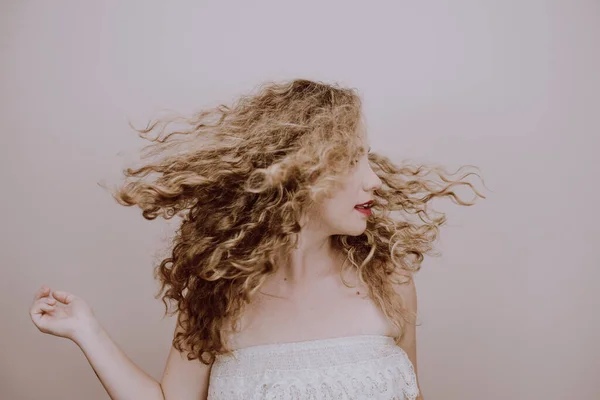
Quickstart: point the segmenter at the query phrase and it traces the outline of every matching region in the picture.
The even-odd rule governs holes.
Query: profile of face
[[[324,200],[317,209],[319,230],[325,230],[328,235],[345,235],[356,236],[360,235],[365,231],[370,211],[356,206],[374,199],[373,191],[381,187],[382,182],[370,166],[368,155],[370,148],[366,134],[362,134],[365,150],[360,157],[356,160],[355,164],[343,177],[342,185],[332,196]]]

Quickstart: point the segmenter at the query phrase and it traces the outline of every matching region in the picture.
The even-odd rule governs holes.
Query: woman
[[[178,400],[193,399],[423,399],[418,386],[415,326],[417,306],[413,274],[418,271],[425,254],[430,254],[444,216],[430,212],[428,205],[433,198],[449,197],[461,205],[471,205],[455,195],[453,188],[464,184],[480,195],[463,176],[454,181],[442,169],[396,165],[382,155],[370,151],[369,140],[361,118],[361,103],[356,91],[306,80],[264,85],[258,93],[242,97],[232,107],[220,106],[182,121],[190,128],[164,134],[172,119],[154,123],[140,133],[152,142],[147,157],[159,156],[139,169],[125,171],[130,181],[114,194],[120,204],[140,206],[146,219],[181,217],[171,253],[156,269],[167,314],[178,314],[173,345],[160,383],[133,364],[108,335],[82,297],[41,286],[30,311],[33,322],[43,332],[71,339],[80,347],[112,399]],[[438,179],[425,179],[432,172]],[[146,136],[158,129],[157,137]]]

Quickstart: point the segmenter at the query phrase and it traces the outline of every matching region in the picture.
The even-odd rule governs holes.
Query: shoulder
[[[417,293],[415,281],[413,273],[407,271],[403,271],[398,273],[398,282],[394,282],[392,285],[394,289],[394,291],[402,297],[405,307],[411,311],[416,313],[417,305]]]

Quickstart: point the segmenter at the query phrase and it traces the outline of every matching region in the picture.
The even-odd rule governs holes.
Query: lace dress
[[[280,344],[259,345],[236,350],[230,355],[217,357],[211,371],[208,400],[256,400],[260,399],[299,400],[349,399],[414,400],[419,393],[413,366],[405,351],[395,344],[392,337],[373,335],[363,335],[347,337]]]

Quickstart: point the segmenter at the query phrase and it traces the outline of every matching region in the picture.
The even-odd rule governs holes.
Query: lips
[[[367,201],[367,202],[355,205],[354,209],[355,208],[364,209],[370,209],[375,201],[371,200]]]
[[[372,215],[372,211],[371,209],[374,203],[371,199],[370,201],[356,205],[354,209],[360,213],[368,217]]]

